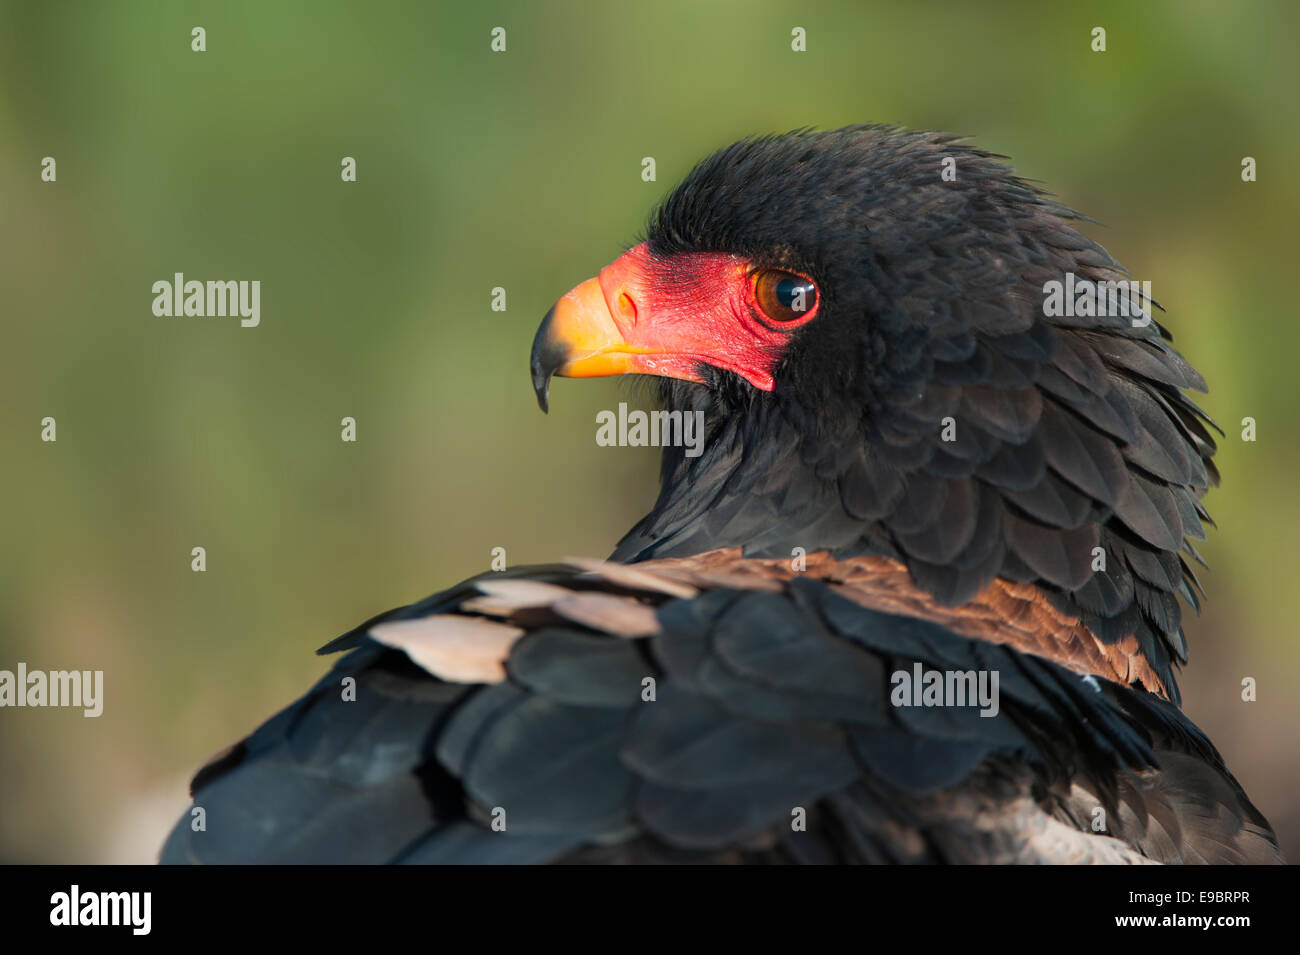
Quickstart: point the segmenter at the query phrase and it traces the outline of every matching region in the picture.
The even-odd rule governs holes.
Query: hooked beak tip
[[[551,340],[550,331],[555,309],[553,306],[547,313],[535,335],[530,358],[531,379],[539,407],[544,414],[549,412],[549,388],[551,379],[557,368],[564,362],[564,350]]]

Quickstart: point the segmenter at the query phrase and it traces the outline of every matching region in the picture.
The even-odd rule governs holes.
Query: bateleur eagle
[[[1276,839],[1204,735],[1180,712],[1174,671],[1187,657],[1179,598],[1196,608],[1205,490],[1217,483],[1211,421],[1182,391],[1205,386],[1157,322],[1103,309],[1045,307],[1049,282],[1128,280],[1120,265],[1073,226],[1080,217],[1014,175],[1001,158],[939,134],[859,126],[743,140],[704,160],[652,215],[646,239],[563,297],[545,318],[533,344],[530,374],[544,410],[552,376],[650,375],[667,412],[704,413],[702,453],[666,446],[658,501],[605,561],[576,561],[483,574],[414,604],[377,616],[322,648],[346,653],[312,690],[197,773],[192,789],[206,825],[185,814],[164,846],[163,862],[1264,862],[1280,860]]]

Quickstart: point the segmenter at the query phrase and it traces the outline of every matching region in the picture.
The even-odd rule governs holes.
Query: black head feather
[[[1136,637],[1157,674],[1176,698],[1171,664],[1186,659],[1177,594],[1195,603],[1196,579],[1179,551],[1199,560],[1189,540],[1203,538],[1201,496],[1217,480],[1208,418],[1181,391],[1204,390],[1204,381],[1168,344],[1169,335],[1154,321],[1137,328],[1129,317],[1045,317],[1044,284],[1072,274],[1095,282],[1129,278],[1105,250],[1073,228],[1079,216],[1015,175],[998,157],[943,136],[875,125],[744,140],[703,161],[654,213],[646,239],[653,254],[664,259],[685,252],[724,252],[811,276],[819,286],[821,313],[795,333],[766,393],[728,372],[709,369],[705,385],[659,378],[662,399],[670,410],[705,410],[709,440],[697,459],[667,447],[660,500],[614,552],[619,560],[674,556],[739,545],[751,556],[789,556],[793,548],[884,554],[904,560],[917,583],[948,604],[966,601],[997,576],[1037,583],[1108,642]],[[946,157],[955,160],[956,181],[940,177]]]

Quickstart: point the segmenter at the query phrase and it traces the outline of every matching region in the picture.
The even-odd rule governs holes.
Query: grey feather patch
[[[517,644],[507,661],[507,669],[511,679],[535,693],[561,703],[577,706],[628,707],[639,701],[642,683],[649,668],[631,643],[609,637],[595,636],[552,628],[531,633]]]
[[[463,780],[467,792],[483,812],[503,808],[510,831],[532,835],[579,833],[594,836],[624,827],[627,822],[627,791],[630,780],[617,755],[625,731],[626,713],[613,709],[565,706],[543,698],[531,697],[500,715],[489,727],[467,763]]]

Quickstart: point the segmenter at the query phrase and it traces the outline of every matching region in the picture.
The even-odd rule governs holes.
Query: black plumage
[[[308,694],[196,779],[196,803],[207,810],[206,830],[197,833],[182,819],[164,851],[164,861],[405,862],[680,861],[687,850],[705,861],[1032,861],[1262,861],[1276,852],[1263,819],[1249,804],[1211,746],[1174,705],[1140,690],[1089,679],[1032,656],[960,636],[931,622],[867,610],[808,577],[784,581],[777,591],[719,588],[686,598],[630,588],[575,569],[534,574],[565,589],[616,593],[656,607],[661,632],[637,639],[554,620],[520,638],[508,660],[509,679],[488,687],[445,683],[357,631],[346,642],[357,646]],[[1001,673],[1001,711],[988,719],[976,707],[900,708],[888,705],[888,674],[919,662],[928,668],[981,668]],[[1158,806],[1180,819],[1194,806],[1219,820],[1219,834],[1183,832],[1170,840]],[[1001,800],[1014,791],[1001,826],[976,825],[968,814]],[[1088,833],[1098,807],[1111,819],[1105,839]],[[357,702],[343,701],[338,688],[346,675],[358,680]],[[806,831],[791,830],[791,813],[803,807],[813,820]],[[506,831],[494,832],[488,822],[494,809],[505,809]],[[661,687],[653,703],[642,700],[647,675]],[[467,613],[464,600],[451,597],[445,611]],[[917,838],[898,841],[901,827]]]
[[[1258,862],[1278,859],[1275,839],[1208,741],[1178,709],[1174,667],[1187,659],[1178,595],[1197,605],[1193,540],[1204,539],[1202,494],[1218,480],[1210,421],[1181,391],[1205,386],[1160,326],[1111,317],[1046,317],[1042,289],[1069,271],[1095,282],[1127,277],[1107,253],[1073,227],[1080,217],[1013,175],[1000,158],[941,135],[867,126],[741,141],[701,163],[653,214],[639,267],[651,285],[686,287],[685,261],[702,254],[812,277],[821,310],[771,350],[771,389],[704,359],[682,377],[657,378],[666,409],[705,412],[707,437],[699,457],[665,447],[659,500],[616,548],[612,564],[555,565],[488,574],[366,622],[321,650],[347,652],[313,690],[199,773],[193,787],[207,827],[180,821],[163,851],[163,861],[372,862]],[[921,670],[998,674],[998,705],[905,706],[890,698],[895,676]],[[541,397],[561,360],[549,315],[534,346],[532,373]],[[942,158],[956,158],[957,181],[940,178]],[[789,566],[792,551],[810,555],[807,569]],[[355,679],[355,702],[339,690]]]
[[[711,547],[742,546],[748,556],[775,556],[806,545],[810,510],[825,513],[826,501],[806,499],[808,509],[782,509],[784,532],[773,526],[771,499],[802,483],[804,468],[841,484],[843,518],[816,542],[842,556],[878,552],[947,569],[925,572],[938,600],[960,604],[997,574],[1038,582],[1065,608],[1080,611],[1098,632],[1114,632],[1107,622],[1135,606],[1143,615],[1142,648],[1162,686],[1175,699],[1179,614],[1146,612],[1182,590],[1182,574],[1167,582],[1138,577],[1124,606],[1103,603],[1093,592],[1091,550],[1109,530],[1134,534],[1126,551],[1175,552],[1203,534],[1196,502],[1217,480],[1208,418],[1179,389],[1205,390],[1203,379],[1168,345],[1169,334],[1155,319],[1138,328],[1125,316],[1046,318],[1043,285],[1072,272],[1095,283],[1129,278],[1106,251],[1071,227],[1081,217],[1010,173],[998,157],[943,136],[878,127],[745,140],[704,161],[659,209],[648,232],[650,249],[665,257],[718,248],[770,265],[823,276],[827,313],[793,342],[776,374],[791,387],[761,394],[725,370],[709,369],[710,389],[664,378],[660,387],[667,407],[700,408],[723,434],[709,436],[714,449],[777,443],[797,448],[782,471],[744,468],[745,451],[726,462],[666,454],[661,501],[614,552],[623,561],[694,553]],[[1001,559],[972,560],[965,551],[988,546],[974,537],[954,555],[935,543],[936,525],[968,521],[985,498],[966,489],[972,476],[1001,503]],[[701,540],[694,517],[746,497],[724,534]],[[674,499],[674,490],[703,473],[726,487]],[[866,453],[828,468],[827,451],[858,447]],[[946,155],[957,160],[958,180],[943,182],[937,172]],[[940,438],[945,412],[958,422],[956,443]],[[755,195],[791,197],[749,208]]]

